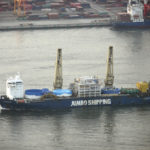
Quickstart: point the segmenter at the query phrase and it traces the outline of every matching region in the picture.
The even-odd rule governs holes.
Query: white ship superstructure
[[[143,11],[144,11],[144,7],[142,3],[141,4],[140,0],[129,0],[127,8],[127,13],[130,14],[130,18],[132,22],[144,22]]]
[[[14,77],[15,78],[11,77],[6,81],[6,94],[9,99],[22,98],[24,97],[24,88],[22,79],[20,77],[19,73]]]
[[[87,77],[82,77],[75,79],[73,90],[75,94],[76,93],[78,97],[91,97],[100,96],[101,94],[101,87],[102,83],[101,83],[100,79],[96,78],[98,77],[92,76],[85,76]]]

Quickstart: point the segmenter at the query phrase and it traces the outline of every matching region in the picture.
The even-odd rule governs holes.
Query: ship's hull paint
[[[30,102],[25,101],[24,103],[18,103],[17,101],[13,100],[4,99],[0,99],[0,103],[3,109],[14,110],[52,110],[63,109],[80,107],[99,106],[113,106],[135,105],[139,105],[150,104],[150,97],[146,97],[130,96],[125,95],[123,96],[115,96],[105,97],[105,96],[89,98],[66,98],[54,100],[47,99],[42,101],[34,101]]]
[[[116,22],[112,25],[116,28],[150,28],[150,21],[146,21],[142,22]]]

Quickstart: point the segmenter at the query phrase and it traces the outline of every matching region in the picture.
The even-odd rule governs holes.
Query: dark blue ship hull
[[[150,28],[150,20],[147,20],[143,22],[115,22],[113,25],[113,27],[118,28]]]
[[[0,103],[3,109],[14,110],[51,110],[64,109],[80,107],[100,106],[114,106],[135,105],[139,105],[150,104],[150,97],[128,96],[130,95],[120,95],[116,96],[106,96],[82,98],[68,98],[54,99],[36,100],[30,101],[26,99],[22,100],[11,100],[2,98],[0,99]]]

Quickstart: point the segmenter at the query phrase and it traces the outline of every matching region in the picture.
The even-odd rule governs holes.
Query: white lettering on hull
[[[110,105],[111,103],[111,99],[99,99],[97,100],[82,100],[72,101],[71,106],[72,107],[79,106],[83,106],[90,105],[88,106],[97,105]]]

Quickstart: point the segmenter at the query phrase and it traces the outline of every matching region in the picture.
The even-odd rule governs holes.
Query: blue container
[[[43,94],[41,89],[27,89],[29,90],[25,90],[25,95],[31,95],[42,96]]]
[[[119,94],[120,93],[120,89],[118,88],[112,88],[114,89],[110,88],[103,88],[101,91],[102,94]]]
[[[43,95],[44,94],[50,93],[49,89],[45,88],[43,88],[42,91]]]
[[[72,95],[72,91],[68,89],[55,89],[57,90],[53,90],[53,94],[59,96],[71,96]]]
[[[30,95],[41,96],[50,92],[47,88],[43,88],[45,89],[31,89],[25,90],[25,95]]]
[[[63,12],[65,12],[65,8],[61,8],[59,9]]]

